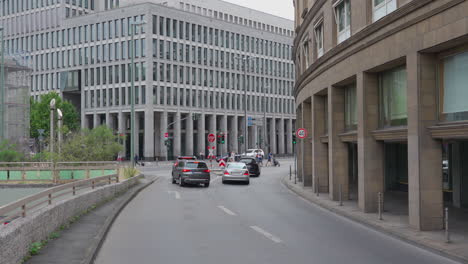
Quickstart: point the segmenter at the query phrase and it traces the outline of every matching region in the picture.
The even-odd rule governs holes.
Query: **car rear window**
[[[239,161],[247,164],[253,163],[256,161],[253,159],[242,159]]]
[[[228,168],[233,169],[246,169],[246,165],[244,164],[240,164],[237,163],[233,164],[228,164]]]
[[[202,162],[187,162],[185,166],[185,167],[193,169],[199,168],[197,169],[204,169],[208,168],[206,163]]]

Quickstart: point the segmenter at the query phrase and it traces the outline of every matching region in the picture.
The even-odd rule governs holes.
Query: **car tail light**
[[[228,171],[224,171],[224,175],[229,175],[229,172]]]
[[[204,170],[205,173],[209,173],[212,172],[208,169]]]
[[[249,174],[248,170],[247,172],[246,170],[243,175],[246,176],[250,175]]]
[[[191,172],[191,170],[187,169],[183,169],[182,172]]]

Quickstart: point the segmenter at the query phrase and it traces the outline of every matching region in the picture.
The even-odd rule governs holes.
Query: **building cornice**
[[[371,134],[373,135],[374,139],[378,141],[393,142],[402,142],[407,141],[407,128],[406,126],[404,127],[395,127],[376,130],[372,131]]]
[[[468,123],[466,122],[458,123],[454,122],[452,123],[447,123],[439,124],[435,126],[428,127],[428,129],[432,137],[436,139],[467,139],[468,137]]]
[[[416,1],[413,1],[399,8],[395,11],[383,18],[369,25],[346,40],[331,49],[309,66],[309,67],[296,81],[294,92],[295,98],[303,88],[306,85],[322,73],[356,53],[392,35],[431,17],[448,9],[465,1],[466,0],[453,0],[431,10],[426,13],[409,20],[398,26],[359,45],[356,44],[366,38],[392,23],[393,23],[401,19],[418,9],[436,0],[420,0]],[[307,24],[305,24],[300,28],[300,33],[296,36],[294,48],[297,48],[298,41],[302,36]],[[344,53],[339,57],[334,60],[334,61],[318,70],[324,63],[329,61],[340,53]],[[354,45],[357,45],[352,49],[349,48]],[[309,13],[313,14],[312,9]]]

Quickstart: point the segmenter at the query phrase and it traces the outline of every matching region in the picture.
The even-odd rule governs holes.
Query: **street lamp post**
[[[0,123],[1,121],[0,128],[0,139],[4,139],[5,128],[4,122],[5,124],[4,120],[5,114],[4,116],[5,98],[6,92],[5,77],[4,64],[5,66],[4,57],[4,30],[1,26],[0,28],[1,54],[0,76]]]
[[[54,151],[54,112],[56,108],[56,100],[54,99],[53,98],[50,102],[50,150],[49,150],[52,154]]]
[[[131,142],[130,140],[131,145],[130,156],[132,167],[135,167],[135,158],[134,160],[135,152],[135,111],[134,107],[135,101],[134,102],[135,96],[135,59],[135,44],[134,37],[137,26],[142,26],[147,23],[144,21],[134,21],[130,22],[131,48],[131,72],[130,76],[131,82],[131,94],[130,98],[131,104],[131,113],[130,117],[131,125]]]
[[[62,129],[63,123],[63,114],[61,110],[59,109],[57,109],[58,123],[58,153],[60,156],[61,152],[61,146],[63,138],[63,133]]]
[[[248,141],[248,127],[247,106],[247,65],[250,60],[255,59],[255,57],[241,56],[243,57],[235,57],[236,60],[242,60],[244,83],[243,81],[244,87],[244,122],[244,153],[247,153],[249,139]]]

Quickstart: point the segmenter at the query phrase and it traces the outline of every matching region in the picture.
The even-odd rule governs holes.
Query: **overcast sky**
[[[268,13],[293,20],[294,18],[293,0],[223,0],[225,1],[233,3]]]

